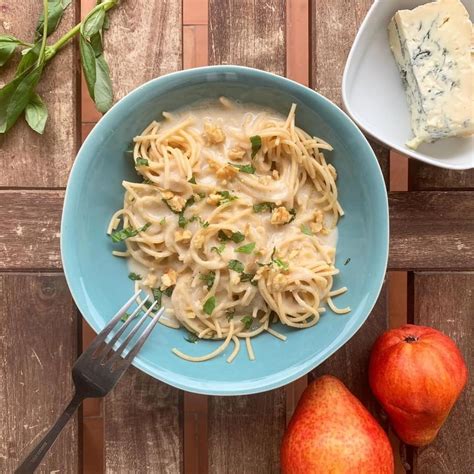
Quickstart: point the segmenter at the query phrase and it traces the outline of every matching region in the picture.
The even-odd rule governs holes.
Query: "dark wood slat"
[[[121,473],[125,472],[136,473],[178,473],[182,471],[183,458],[182,421],[180,410],[182,403],[180,392],[172,387],[158,381],[134,368],[131,367],[114,391],[105,400],[104,407],[106,454],[106,473]]]
[[[238,397],[213,397],[209,399],[209,474],[216,474],[236,472],[240,474],[271,473],[279,472],[279,448],[282,434],[285,428],[285,389],[281,389],[255,395]]]
[[[61,268],[61,261],[59,251],[59,237],[61,213],[64,195],[64,191],[36,190],[19,190],[17,191],[0,191],[0,214],[3,224],[0,230],[0,269],[56,269]]]
[[[256,473],[256,459],[261,474],[279,472],[279,443],[284,430],[286,406],[285,389],[283,388],[262,394],[243,397],[209,397],[208,423],[209,443],[208,450],[209,472],[218,474],[227,472]],[[263,2],[256,0],[209,0],[209,64],[239,64],[253,67],[284,75],[286,66],[285,28],[286,24],[285,0],[271,0]]]
[[[40,135],[30,129],[22,118],[6,135],[0,135],[0,186],[19,187],[60,187],[66,185],[68,174],[78,147],[78,123],[76,95],[77,72],[74,47],[72,43],[59,53],[48,66],[38,87],[38,91],[48,106],[49,116],[44,135]],[[12,34],[28,42],[32,40],[37,21],[42,8],[42,2],[35,0],[24,0],[20,2],[2,2],[0,17],[0,34]],[[79,2],[72,2],[57,32],[51,38],[51,42],[70,29],[78,18]],[[17,60],[7,70],[0,73],[2,82],[7,82],[12,76]]]
[[[78,315],[71,299],[63,276],[58,274],[0,274],[0,465],[0,473],[11,472],[58,417],[72,396],[71,368],[78,354]],[[48,472],[77,473],[79,464],[78,447],[78,420],[75,416],[46,457],[38,472]]]
[[[474,268],[474,192],[397,192],[391,193],[389,198],[391,234],[389,264],[389,268],[393,270],[437,269],[442,270],[450,269],[463,270],[470,270]]]
[[[179,390],[164,384],[136,370],[130,370],[111,396],[104,401],[105,472],[137,472],[178,473],[183,471],[182,406],[182,397]],[[122,2],[118,8],[111,12],[110,27],[105,36],[105,48],[110,67],[114,90],[115,99],[121,98],[135,87],[155,77],[181,69],[182,65],[182,1],[153,2],[139,0],[132,2]],[[131,36],[141,44],[130,53]]]
[[[312,18],[310,22],[311,26],[311,47],[312,51],[311,58],[311,86],[335,103],[342,107],[341,87],[343,73],[347,57],[359,27],[372,3],[372,0],[338,0],[324,1],[312,0],[311,5]],[[369,140],[381,167],[386,183],[388,183],[389,163],[389,149],[373,140]]]
[[[281,75],[285,75],[285,0],[270,0],[266,1],[254,0],[209,0],[209,64],[237,64],[265,70]]]
[[[474,169],[463,171],[451,170],[436,168],[415,160],[411,160],[409,168],[410,189],[415,190],[429,190],[452,189],[458,188],[461,189],[474,189]]]
[[[387,288],[384,284],[378,300],[367,320],[358,332],[346,344],[327,360],[322,364],[312,371],[311,376],[313,380],[321,375],[328,374],[334,375],[343,381],[355,396],[359,398],[374,414],[379,413],[373,396],[371,393],[368,384],[368,362],[371,349],[377,337],[387,329],[389,324],[388,317]]]
[[[415,285],[414,294],[414,320],[415,324],[427,325],[440,330],[453,338],[463,354],[469,368],[474,367],[474,347],[472,343],[472,336],[474,332],[474,273],[455,273],[439,274],[415,273],[414,280]],[[419,449],[414,453],[414,474],[462,474],[471,472],[474,464],[474,452],[472,444],[472,427],[474,423],[474,386],[471,373],[471,378],[435,441],[427,447]]]

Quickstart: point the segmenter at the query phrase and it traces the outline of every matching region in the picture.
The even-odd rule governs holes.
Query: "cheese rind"
[[[414,137],[406,145],[415,149],[423,142],[432,142],[441,138],[455,136],[466,136],[474,133],[474,69],[471,52],[472,25],[467,11],[459,0],[440,0],[417,7],[413,10],[399,10],[389,24],[389,37],[390,45],[400,72],[410,108]]]

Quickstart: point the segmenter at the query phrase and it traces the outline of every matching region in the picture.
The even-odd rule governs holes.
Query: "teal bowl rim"
[[[95,135],[107,130],[109,118],[117,111],[125,110],[145,90],[155,88],[159,83],[164,85],[173,81],[176,76],[191,76],[196,74],[241,72],[251,76],[266,76],[272,79],[276,88],[295,90],[304,94],[315,95],[336,111],[341,117],[352,125],[354,132],[366,145],[369,165],[373,167],[373,171],[378,177],[379,194],[383,197],[386,224],[379,235],[382,239],[385,249],[383,265],[378,268],[375,278],[379,280],[378,288],[372,295],[372,300],[367,303],[366,315],[360,318],[353,327],[353,333],[333,344],[329,344],[325,349],[299,365],[294,365],[278,373],[278,378],[274,374],[249,382],[239,382],[239,387],[211,386],[204,381],[170,372],[164,369],[157,370],[149,365],[138,356],[134,360],[133,365],[147,374],[172,386],[186,391],[208,395],[231,396],[253,394],[275,389],[285,385],[308,373],[332,355],[353,337],[368,318],[379,296],[387,269],[389,246],[389,220],[388,197],[384,179],[380,166],[368,141],[354,122],[342,109],[325,97],[314,90],[287,78],[268,72],[248,67],[232,65],[221,65],[217,66],[208,66],[174,72],[151,80],[137,87],[117,102],[98,122],[83,143],[77,154],[69,175],[64,201],[60,235],[60,248],[64,274],[73,299],[81,314],[97,333],[102,329],[88,314],[86,305],[78,283],[80,276],[76,273],[73,265],[69,266],[67,256],[72,250],[68,241],[68,237],[72,239],[73,235],[67,235],[65,228],[71,229],[70,225],[74,218],[70,211],[74,197],[79,192],[80,182],[75,176],[87,162],[87,156],[82,151],[93,140]]]

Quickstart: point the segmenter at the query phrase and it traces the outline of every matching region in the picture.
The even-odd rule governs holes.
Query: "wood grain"
[[[429,190],[452,189],[474,189],[474,169],[463,171],[436,168],[415,160],[410,160],[410,169],[409,173],[410,185],[410,189],[415,190]]]
[[[435,269],[442,270],[450,269],[463,270],[472,270],[474,266],[474,193],[461,191],[455,192],[438,192],[400,192],[390,193],[389,197],[391,234],[389,261],[389,268],[393,270],[431,270]]]
[[[311,79],[310,83],[312,87],[338,105],[342,107],[342,97],[341,92],[342,78],[346,60],[358,29],[372,3],[372,0],[333,0],[329,1],[311,0],[311,49],[310,53],[311,67]],[[387,184],[389,175],[389,149],[373,140],[369,141],[377,157]]]
[[[0,473],[11,472],[58,417],[72,396],[71,368],[78,354],[78,317],[62,274],[0,274]],[[38,472],[48,472],[77,473],[79,464],[78,449],[78,417],[74,417],[46,457]]]
[[[282,75],[285,75],[285,0],[209,0],[209,64],[235,64],[254,67]]]
[[[262,394],[242,397],[210,397],[208,401],[209,465],[209,472],[218,474],[234,472],[245,473],[273,473],[279,471],[279,443],[284,430],[286,409],[285,396],[286,390],[283,388]],[[258,1],[254,0],[209,0],[209,64],[237,64],[255,67],[279,74],[285,74],[286,63],[285,26],[285,2],[281,0]]]
[[[134,369],[129,371],[110,397],[104,400],[105,469],[107,473],[140,472],[177,473],[183,470],[182,409],[182,398],[179,391]],[[126,0],[120,3],[120,7],[111,12],[110,27],[105,36],[105,47],[114,86],[114,98],[117,100],[142,83],[156,77],[182,68],[182,0],[169,0],[161,2],[137,1]]]
[[[76,51],[73,45],[69,43],[47,67],[37,90],[48,106],[49,116],[44,135],[40,135],[30,129],[22,117],[6,135],[0,135],[0,187],[62,187],[66,185],[68,174],[74,158],[79,141],[77,97]],[[35,0],[24,0],[20,2],[0,2],[0,34],[10,34],[31,42],[41,8],[42,2]],[[78,3],[73,1],[62,21],[60,28],[51,38],[52,42],[72,27],[75,23],[78,16]],[[1,72],[0,86],[4,84],[12,77],[19,55],[6,72]]]
[[[114,85],[114,99],[118,100],[139,85],[153,78],[181,69],[182,65],[182,0],[171,0],[156,2],[152,2],[144,0],[126,0],[121,2],[120,7],[113,10],[110,15],[110,28],[105,37],[105,46],[106,56],[109,62],[112,81]]]
[[[414,320],[415,324],[427,325],[440,330],[455,340],[461,351],[469,368],[474,367],[474,347],[472,343],[472,336],[474,332],[474,273],[449,273],[445,274],[415,273]],[[434,442],[426,448],[418,449],[414,454],[414,473],[419,474],[467,474],[471,472],[474,464],[474,451],[472,441],[472,427],[474,423],[474,385],[471,374],[468,384]]]
[[[239,474],[272,473],[279,472],[279,448],[281,437],[285,427],[285,389],[280,389],[261,394],[238,397],[213,397],[209,399],[209,473],[216,474],[239,472]]]
[[[0,229],[0,269],[7,270],[21,269],[25,270],[30,269],[43,270],[58,269],[62,266],[59,251],[59,239],[60,221],[64,195],[64,191],[42,190],[30,190],[4,191],[0,190],[0,216],[2,220],[2,225]]]
[[[107,473],[145,473],[143,472],[174,474],[182,471],[182,458],[183,454],[180,405],[181,407],[180,392],[172,387],[156,380],[132,367],[127,372],[116,388],[105,400],[104,407],[106,455],[105,464]]]

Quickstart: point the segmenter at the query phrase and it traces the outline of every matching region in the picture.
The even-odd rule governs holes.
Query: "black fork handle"
[[[15,470],[15,474],[32,474],[40,464],[45,455],[54,443],[62,430],[72,416],[76,411],[84,399],[84,397],[76,392],[70,402],[56,422],[45,435],[42,439],[24,460],[19,467]]]

